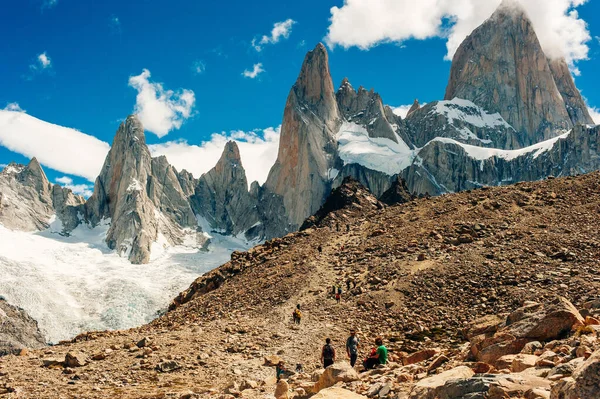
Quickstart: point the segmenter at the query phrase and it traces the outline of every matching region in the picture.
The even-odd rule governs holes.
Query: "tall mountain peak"
[[[446,101],[459,98],[471,101],[491,113],[498,112],[518,133],[522,146],[530,145],[556,136],[573,126],[567,107],[556,83],[547,58],[541,46],[532,24],[526,13],[518,1],[510,0],[502,3],[490,18],[468,36],[458,49],[453,60],[450,77],[445,96]]]
[[[415,99],[412,106],[410,108],[406,116],[408,117],[411,114],[416,111],[420,109],[421,107],[418,99]]]
[[[241,165],[241,157],[238,145],[235,141],[231,140],[226,143],[224,150],[218,163],[229,162],[235,162]]]

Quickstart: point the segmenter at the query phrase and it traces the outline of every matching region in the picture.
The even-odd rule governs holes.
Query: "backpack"
[[[293,317],[298,318],[296,319],[301,319],[302,315],[300,310],[299,309],[295,309],[293,313]]]
[[[333,347],[329,344],[326,344],[323,348],[323,358],[326,359],[333,359],[334,357],[334,351]]]

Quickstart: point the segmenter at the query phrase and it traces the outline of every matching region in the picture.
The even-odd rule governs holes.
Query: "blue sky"
[[[181,127],[170,129],[167,135],[146,134],[150,144],[185,140],[191,145],[211,140],[212,133],[238,131],[248,132],[280,125],[287,95],[296,78],[305,54],[326,36],[331,25],[331,8],[344,6],[344,0],[278,1],[274,0],[213,2],[184,0],[103,0],[28,0],[16,1],[2,0],[0,56],[0,108],[15,102],[30,115],[51,123],[76,129],[110,144],[121,120],[134,111],[138,93],[130,83],[130,77],[149,71],[148,84],[162,83],[164,90],[193,92],[195,103],[181,116]],[[367,44],[357,42],[346,49],[338,45],[330,53],[330,65],[336,87],[346,75],[355,87],[362,85],[380,92],[385,103],[395,106],[410,104],[415,97],[425,102],[443,98],[451,62],[443,60],[447,50],[446,37],[432,37],[425,40],[410,39],[424,34],[417,32],[392,32],[375,32],[367,26],[374,35]],[[592,0],[577,8],[580,19],[586,21],[589,35],[587,59],[575,62],[580,74],[575,81],[591,105],[600,106],[600,40],[600,1]],[[11,161],[26,162],[26,157],[0,146],[0,165]],[[273,40],[274,23],[293,20],[286,34]],[[45,169],[52,180],[68,173],[78,184],[87,181],[68,172]],[[242,76],[245,69],[250,71],[259,63],[264,71],[253,78]],[[251,45],[260,41],[264,34],[271,38],[259,52]],[[373,26],[379,26],[377,14],[365,16]],[[338,35],[346,35],[348,27],[337,26]],[[273,152],[272,147],[263,147],[263,151]],[[256,133],[260,139],[264,134],[262,130]],[[402,14],[395,19],[402,24]]]

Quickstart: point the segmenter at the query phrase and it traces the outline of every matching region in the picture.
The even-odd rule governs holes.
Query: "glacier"
[[[175,247],[154,243],[152,262],[144,265],[135,265],[110,250],[104,242],[109,225],[105,223],[93,229],[81,224],[68,238],[57,234],[58,222],[45,231],[33,233],[9,230],[0,224],[0,293],[9,303],[22,308],[38,322],[40,329],[50,344],[69,339],[84,331],[125,329],[142,325],[156,318],[169,304],[172,299],[200,275],[228,261],[232,251],[246,250],[252,245],[242,239],[211,233],[212,237],[208,252],[183,246]]]

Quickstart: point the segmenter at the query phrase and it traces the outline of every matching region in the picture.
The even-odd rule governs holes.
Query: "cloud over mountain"
[[[329,30],[325,40],[332,47],[337,45],[347,48],[354,46],[365,49],[387,42],[401,42],[411,39],[426,39],[436,37],[447,38],[447,58],[451,59],[460,44],[473,30],[487,19],[500,4],[502,0],[424,0],[417,2],[409,0],[345,0],[343,7],[331,7],[331,16]],[[564,56],[572,66],[574,62],[587,58],[589,49],[586,43],[591,39],[586,22],[580,19],[577,8],[589,0],[503,0],[524,7],[531,19],[545,52],[552,58]]]

